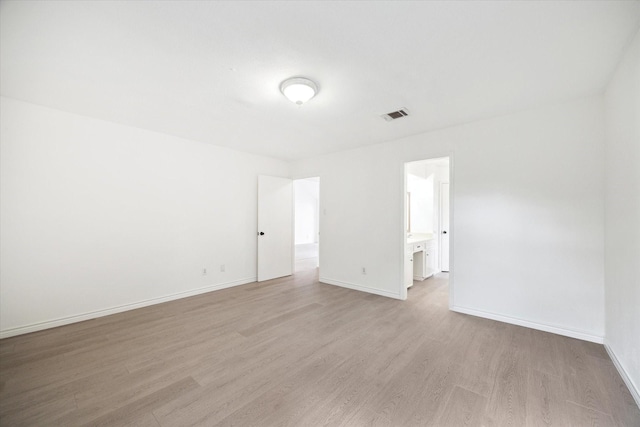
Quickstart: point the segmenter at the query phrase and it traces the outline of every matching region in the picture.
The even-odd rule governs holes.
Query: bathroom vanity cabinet
[[[407,252],[411,255],[413,275],[413,280],[422,281],[432,276],[435,272],[435,250],[435,241],[431,234],[410,236],[407,240]],[[408,285],[409,288],[412,284],[412,280]]]

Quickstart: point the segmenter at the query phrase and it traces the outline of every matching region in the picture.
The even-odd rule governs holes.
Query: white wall
[[[409,173],[407,176],[407,191],[410,195],[410,207],[409,205],[411,223],[410,226],[410,232],[415,233],[433,233],[434,207],[433,199],[434,189],[434,176],[430,174],[427,178]]]
[[[318,210],[319,204],[319,181],[311,179],[294,180],[295,206],[295,244],[305,244],[318,242],[318,236],[319,214]]]
[[[452,231],[454,309],[600,342],[604,334],[603,197],[603,168],[604,134],[602,97],[593,97],[423,134],[387,143],[295,162],[293,176],[320,175],[323,185],[321,224],[323,241],[320,256],[323,261],[321,281],[398,298],[401,296],[403,229],[403,166],[405,162],[452,155]]]
[[[151,300],[173,297],[253,281],[256,275],[257,174],[288,176],[290,167],[284,162],[67,113],[6,98],[1,99],[0,145],[1,172],[0,251],[0,321],[2,337],[123,309],[127,304],[147,303]],[[220,273],[220,264],[226,264],[226,272]],[[202,276],[202,268],[207,268],[209,274]]]
[[[640,182],[640,33],[638,33],[618,68],[605,93],[606,153],[605,220],[605,277],[606,309],[606,343],[615,360],[626,374],[626,380],[635,393],[636,400],[640,406]]]

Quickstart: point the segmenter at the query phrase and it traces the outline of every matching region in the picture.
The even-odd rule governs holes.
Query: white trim
[[[450,168],[449,169],[449,176],[447,181],[439,181],[439,207],[438,230],[438,264],[435,269],[439,272],[443,272],[442,267],[442,252],[443,228],[442,224],[443,210],[443,188],[444,184],[449,185],[449,211],[451,203],[450,191],[451,187],[450,182],[451,177]],[[451,227],[451,216],[449,219],[449,230]],[[449,250],[448,258],[451,258],[451,251]],[[449,265],[449,268],[446,272],[448,273],[451,269]],[[451,243],[451,239],[449,236],[449,243]]]
[[[640,392],[638,387],[634,383],[622,364],[615,354],[615,353],[606,340],[605,341],[604,346],[612,361],[618,372],[622,378],[628,389],[630,393],[634,399],[638,407],[640,408]]]
[[[449,156],[449,273],[448,271],[449,277],[448,283],[449,289],[449,305],[450,311],[455,305],[455,258],[455,239],[456,223],[454,219],[456,194],[455,185],[455,164],[456,164],[454,152],[450,152]]]
[[[341,281],[327,278],[320,277],[319,282],[326,284],[333,285],[367,293],[374,294],[395,299],[402,299],[398,293],[395,293],[370,287]]]
[[[405,280],[405,272],[407,260],[406,261],[407,253],[407,232],[408,224],[407,220],[408,216],[407,180],[407,164],[410,162],[404,162],[402,165],[402,191],[401,195],[402,217],[400,221],[402,231],[398,234],[400,246],[400,274],[399,288],[398,292],[400,300],[406,300],[408,296],[407,289],[407,284]]]
[[[196,289],[177,293],[161,297],[153,298],[138,302],[85,313],[56,319],[32,324],[13,328],[0,331],[0,339],[6,338],[38,331],[97,318],[135,309],[179,299],[245,284],[255,282],[257,277],[249,277],[251,278],[240,279],[235,281],[217,284]]]
[[[544,331],[560,335],[601,344],[604,342],[604,337],[591,334],[584,332],[567,329],[562,327],[538,323],[530,321],[498,314],[463,307],[455,306],[450,310],[457,312],[494,320],[538,330]]]

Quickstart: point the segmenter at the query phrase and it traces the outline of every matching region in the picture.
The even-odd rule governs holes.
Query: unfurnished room
[[[0,426],[577,426],[640,427],[640,1],[118,1],[0,0]]]

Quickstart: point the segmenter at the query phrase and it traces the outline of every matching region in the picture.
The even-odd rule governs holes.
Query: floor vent
[[[409,111],[405,108],[400,108],[402,109],[385,114],[380,117],[384,118],[386,121],[390,121],[404,117],[409,115]]]

